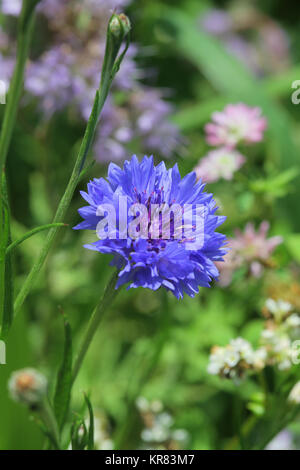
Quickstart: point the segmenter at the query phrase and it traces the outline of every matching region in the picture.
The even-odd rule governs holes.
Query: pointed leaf
[[[90,401],[87,395],[85,393],[85,400],[88,408],[89,414],[89,421],[88,440],[88,450],[94,450],[94,415],[92,406]]]
[[[65,340],[64,349],[63,360],[58,373],[57,380],[55,395],[54,400],[54,408],[55,414],[60,430],[63,428],[69,408],[70,400],[71,396],[72,374],[72,333],[71,328],[66,318],[65,319]]]

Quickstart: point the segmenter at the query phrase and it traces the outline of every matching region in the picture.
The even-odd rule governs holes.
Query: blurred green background
[[[292,82],[300,78],[300,5],[295,3],[291,8],[281,1],[243,2],[176,0],[135,0],[126,9],[133,26],[132,39],[144,52],[138,55],[138,65],[145,70],[155,69],[154,77],[145,79],[151,86],[170,89],[169,101],[175,104],[171,119],[179,128],[184,140],[181,150],[167,164],[178,162],[182,174],[192,170],[207,150],[204,137],[204,127],[214,110],[220,110],[228,103],[243,102],[261,107],[270,124],[264,142],[243,152],[248,158],[247,164],[232,182],[219,182],[208,186],[221,203],[222,213],[228,217],[223,229],[230,237],[235,227],[243,227],[249,219],[257,225],[266,218],[271,224],[271,234],[283,235],[285,241],[274,254],[274,267],[265,273],[263,279],[253,279],[238,271],[230,287],[223,288],[215,284],[209,289],[202,289],[196,298],[179,301],[164,293],[142,290],[122,291],[104,319],[78,378],[74,391],[72,409],[84,414],[82,390],[89,392],[94,408],[106,416],[108,434],[124,448],[139,448],[142,423],[134,401],[140,396],[161,401],[174,420],[174,428],[187,430],[188,437],[183,447],[191,449],[217,449],[226,447],[236,433],[236,410],[260,390],[258,382],[250,380],[239,386],[206,373],[210,348],[217,344],[224,345],[239,334],[254,344],[263,323],[261,309],[272,287],[278,291],[284,283],[299,285],[300,244],[299,189],[300,107],[291,103]],[[13,402],[8,395],[7,384],[11,371],[32,366],[41,371],[53,382],[63,350],[63,328],[61,309],[68,316],[74,335],[74,350],[78,345],[93,306],[97,302],[110,275],[109,257],[85,250],[82,246],[93,235],[75,232],[70,228],[80,221],[76,210],[83,204],[77,191],[65,222],[71,225],[62,230],[35,287],[14,324],[7,345],[7,366],[0,366],[0,449],[38,449],[43,447],[44,438],[24,407]],[[50,221],[67,182],[84,128],[83,124],[74,122],[66,110],[56,114],[44,129],[32,103],[21,107],[8,158],[7,173],[13,218],[12,229],[15,238],[32,228]],[[270,65],[262,55],[257,71],[249,68],[250,58],[239,59],[218,35],[209,34],[200,24],[209,10],[217,8],[242,19],[242,6],[254,8],[284,31],[288,39],[288,57]],[[16,254],[14,268],[16,275],[15,292],[19,290],[45,237],[43,232],[22,244]],[[258,24],[245,30],[237,28],[234,34],[241,35],[259,52]],[[107,165],[96,164],[78,188],[83,189],[90,178],[106,174]],[[34,36],[33,52],[39,50],[40,23]],[[164,159],[164,155],[156,155],[157,161]],[[136,148],[141,156],[146,149]]]

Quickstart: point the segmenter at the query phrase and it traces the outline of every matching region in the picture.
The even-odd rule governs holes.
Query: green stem
[[[1,182],[3,186],[2,199],[0,205],[0,229],[1,233],[0,244],[0,311],[1,331],[0,338],[4,338],[6,327],[9,324],[12,314],[9,303],[12,298],[12,290],[11,269],[10,259],[6,257],[6,248],[10,241],[10,212],[9,208],[5,174],[3,173]]]
[[[3,320],[4,309],[5,299],[5,257],[6,247],[9,239],[8,218],[8,209],[5,200],[0,209],[0,227],[2,236],[0,242],[0,317],[1,323]]]
[[[133,384],[127,396],[128,403],[126,417],[123,421],[121,428],[117,433],[115,441],[115,449],[122,449],[126,440],[131,433],[135,426],[135,405],[137,397],[141,395],[143,388],[148,382],[155,368],[158,364],[166,343],[169,337],[169,333],[171,321],[170,308],[168,294],[166,291],[162,291],[163,297],[162,307],[163,321],[158,334],[151,350],[151,357],[146,359],[146,363],[141,368],[140,366],[141,373],[135,380],[131,377]]]
[[[47,399],[45,399],[42,404],[40,410],[39,408],[39,413],[47,430],[51,436],[51,442],[52,440],[54,445],[55,443],[56,450],[60,450],[60,442],[59,431],[56,419],[52,409]]]
[[[11,242],[10,219],[10,212],[5,174],[3,174],[2,188],[3,190],[3,199],[2,214],[4,217],[4,223],[3,230],[4,236],[0,244],[0,293],[0,309],[1,329],[0,338],[4,340],[11,326],[13,315],[13,285],[12,262],[12,256],[6,254],[6,248]]]
[[[73,368],[72,379],[72,383],[74,383],[82,365],[84,359],[86,355],[91,343],[105,312],[112,302],[116,296],[118,292],[116,288],[116,284],[118,277],[118,273],[114,273],[111,278],[99,303],[93,312],[91,317],[83,340]]]
[[[85,161],[91,147],[93,139],[102,110],[109,92],[112,81],[117,72],[129,44],[128,38],[125,50],[118,59],[118,54],[124,38],[123,33],[117,38],[112,33],[110,27],[112,21],[117,15],[113,15],[109,23],[107,35],[106,51],[104,61],[101,78],[100,88],[97,90],[91,115],[88,122],[85,133],[73,171],[66,189],[53,220],[53,223],[62,223],[65,218],[77,185],[81,178]],[[35,262],[16,299],[14,308],[15,316],[18,314],[38,275],[43,265],[52,246],[60,227],[55,227],[50,230],[43,246]]]
[[[5,257],[6,246],[4,246],[4,237],[8,244],[10,237],[10,227],[7,228],[3,222],[5,217],[4,212],[9,213],[9,208],[5,209],[4,204],[8,205],[8,200],[6,192],[6,185],[4,173],[5,165],[15,123],[20,99],[23,87],[24,77],[26,62],[32,37],[34,21],[34,9],[39,0],[23,1],[23,4],[19,23],[18,36],[18,41],[16,65],[14,71],[9,91],[8,98],[0,134],[0,230],[1,250],[0,257],[0,318],[2,322],[1,335],[3,335],[3,331],[4,315],[6,307],[10,309],[8,304],[10,301],[9,297],[11,292],[5,294],[6,286],[9,290],[13,284],[7,276],[11,277],[11,259],[6,260]],[[4,233],[6,230],[8,234],[8,238]],[[13,314],[8,312],[9,317]]]
[[[18,37],[17,59],[10,87],[8,99],[5,111],[4,119],[0,136],[0,166],[1,174],[4,168],[16,119],[18,107],[23,87],[25,68],[33,32],[34,20],[34,8],[38,2],[30,0],[32,1],[23,1],[23,5],[19,24]]]
[[[6,255],[7,255],[12,252],[15,248],[26,240],[30,238],[36,234],[49,229],[56,227],[69,226],[66,224],[62,223],[58,223],[56,224],[47,224],[36,228],[28,232],[23,236],[9,245],[6,250]]]

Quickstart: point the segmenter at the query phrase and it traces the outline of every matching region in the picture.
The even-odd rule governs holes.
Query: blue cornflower
[[[203,191],[205,185],[197,181],[194,171],[181,178],[177,165],[168,170],[163,162],[155,166],[152,157],[144,157],[140,163],[135,155],[130,161],[125,161],[123,170],[113,162],[109,166],[107,180],[103,178],[92,180],[88,185],[88,192],[81,192],[82,197],[90,204],[78,210],[84,221],[73,228],[95,230],[99,237],[98,225],[107,215],[106,211],[99,212],[99,207],[113,206],[116,214],[114,229],[107,227],[107,238],[100,239],[84,247],[103,253],[113,253],[114,257],[111,264],[119,270],[117,287],[129,283],[128,288],[142,287],[156,290],[163,287],[170,291],[178,298],[182,298],[185,291],[192,298],[198,291],[199,286],[209,287],[212,279],[217,279],[219,274],[214,262],[223,260],[225,236],[215,231],[217,227],[223,223],[225,217],[215,215],[217,208],[212,195]],[[134,220],[130,207],[136,204],[145,206],[149,211],[137,228],[137,233],[146,221],[147,236],[134,237],[131,232],[127,230],[124,237],[124,222],[120,228],[120,198],[127,203],[125,207],[128,212],[128,224]],[[164,210],[158,215],[158,236],[154,239],[152,231],[155,224],[150,216],[150,207],[174,207],[174,203],[184,209],[179,229],[182,229],[182,236],[178,236],[174,214],[170,211],[169,226],[169,237],[164,236],[162,217]],[[202,222],[198,228],[195,222],[195,217],[189,207],[202,207]],[[202,242],[193,246],[193,240],[199,232]]]

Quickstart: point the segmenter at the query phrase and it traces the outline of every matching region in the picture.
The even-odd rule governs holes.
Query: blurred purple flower
[[[0,26],[0,50],[2,50],[7,49],[7,48],[9,44],[9,39],[7,35],[2,29]]]
[[[280,72],[287,69],[291,63],[290,56],[290,41],[287,34],[278,23],[261,11],[252,4],[235,2],[229,9],[225,10],[212,8],[206,11],[200,18],[199,25],[204,31],[217,37],[228,52],[234,56],[258,76],[266,75],[268,73]]]
[[[14,58],[3,56],[0,51],[0,79],[4,82],[7,89],[9,88],[10,81],[13,73],[15,62]]]
[[[113,105],[110,98],[108,99],[103,110],[102,117],[102,123],[97,134],[94,149],[95,154],[97,159],[102,162],[116,161],[120,161],[125,159],[127,155],[126,145],[133,137],[133,131],[131,123],[128,116],[127,110]]]
[[[114,10],[126,7],[131,1],[132,0],[100,0],[102,1],[96,0],[83,0],[82,3],[84,8],[89,9],[94,13],[97,14],[104,12],[102,11],[107,11],[110,13]]]
[[[230,180],[232,179],[235,172],[240,169],[246,160],[244,156],[240,153],[230,148],[223,147],[216,150],[211,151],[204,157],[200,161],[196,167],[194,171],[196,172],[197,178],[201,180],[206,183],[210,183],[215,182],[221,179]]]
[[[161,92],[147,87],[136,87],[135,92],[130,95],[128,102],[123,106],[113,106],[111,100],[106,104],[103,114],[102,125],[100,126],[95,145],[95,152],[99,161],[118,161],[122,160],[126,157],[127,153],[126,145],[134,138],[139,140],[143,148],[147,149],[153,153],[160,153],[165,157],[170,157],[180,142],[180,137],[177,128],[167,121],[173,107],[163,100]]]
[[[267,238],[267,234],[270,226],[267,221],[263,221],[256,232],[253,223],[248,223],[245,228],[244,232],[237,229],[235,232],[235,238],[228,238],[228,246],[229,250],[224,259],[224,263],[218,264],[220,271],[220,284],[227,287],[231,282],[233,273],[238,269],[244,266],[248,267],[250,276],[258,278],[262,275],[264,268],[269,265],[271,255],[277,246],[282,243],[283,240],[281,236],[274,236],[270,238]]]
[[[49,16],[54,16],[59,14],[66,5],[68,0],[43,0],[37,7],[38,11],[40,11],[44,14],[49,14]],[[17,16],[20,14],[22,6],[22,0],[1,0],[2,4],[2,10],[4,14],[8,15]]]
[[[254,47],[245,39],[241,36],[234,34],[228,34],[226,37],[226,41],[224,41],[224,45],[227,51],[237,57],[245,66],[253,71],[257,75],[261,75],[260,71],[261,67],[260,61],[261,60],[258,49]]]
[[[295,449],[293,441],[293,436],[291,432],[285,429],[275,436],[269,443],[265,449],[266,450],[273,450],[271,451],[280,450],[293,450]]]
[[[22,2],[22,0],[1,0],[1,11],[6,15],[18,16],[21,10]]]
[[[136,115],[136,120],[135,131],[142,139],[146,148],[155,153],[160,152],[166,157],[170,157],[179,141],[179,134],[177,128],[167,120],[173,111],[173,106],[163,100],[163,96],[161,91],[145,87],[141,90],[133,95],[130,102],[133,110]]]
[[[80,2],[68,0],[44,0],[38,6],[39,12],[47,17],[49,30],[53,33],[54,43],[36,59],[29,64],[26,72],[25,87],[31,96],[38,98],[38,106],[45,119],[50,119],[54,113],[70,106],[84,119],[88,120],[100,79],[101,63],[104,59],[107,21],[113,10],[127,5],[132,0],[84,0]],[[121,160],[125,158],[128,152],[127,146],[132,139],[141,146],[143,151],[161,153],[166,157],[171,156],[180,139],[177,127],[168,121],[173,107],[165,101],[162,92],[142,84],[140,80],[148,74],[138,68],[135,59],[139,50],[136,45],[130,45],[120,69],[113,83],[112,93],[105,107],[95,144],[96,154],[101,161]],[[11,75],[11,60],[0,58],[9,81]],[[81,14],[90,12],[86,25],[80,28],[76,26]],[[9,41],[2,40],[1,45],[7,57],[13,54],[8,45]],[[21,2],[16,2],[14,7],[9,9],[15,15],[19,14]],[[118,102],[114,102],[114,92],[118,92]],[[6,2],[8,11],[10,2]]]
[[[58,46],[45,53],[40,61],[31,63],[26,76],[25,86],[28,92],[39,98],[39,105],[48,118],[55,112],[62,109],[75,99],[76,86],[76,82],[72,76],[71,72],[71,68],[75,60],[72,54],[62,46]]]
[[[200,19],[200,25],[205,31],[214,35],[221,35],[227,32],[231,31],[233,24],[232,18],[225,10],[217,9],[209,9]]]
[[[212,115],[212,123],[207,124],[205,128],[207,136],[206,138],[208,143],[215,146],[224,145],[233,148],[240,142],[249,144],[259,142],[263,139],[263,134],[267,126],[267,122],[265,118],[261,116],[261,109],[257,107],[250,107],[243,103],[239,103],[237,104],[230,104],[225,107],[223,111],[219,112],[214,112]]]

